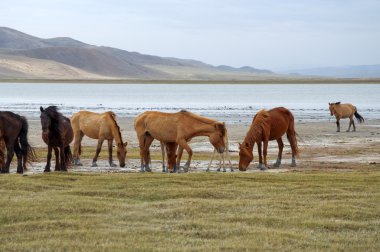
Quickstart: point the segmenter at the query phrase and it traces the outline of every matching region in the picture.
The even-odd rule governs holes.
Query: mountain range
[[[246,66],[237,68],[225,65],[214,66],[196,60],[154,56],[103,46],[95,46],[67,37],[61,37],[46,39],[40,38],[6,27],[0,27],[0,79],[14,80],[21,79],[74,80],[148,80],[221,81],[287,81],[312,82],[316,80],[334,80],[334,78],[380,78],[380,65],[347,66],[337,67],[326,67],[288,71],[280,74],[267,70]]]
[[[268,70],[262,70],[247,66],[239,68],[235,68],[228,66],[213,66],[199,61],[141,54],[137,52],[131,52],[115,48],[87,44],[68,37],[61,37],[46,39],[35,37],[7,27],[0,27],[0,78],[5,79],[123,79],[162,80],[248,80],[257,78],[276,77],[277,75]]]

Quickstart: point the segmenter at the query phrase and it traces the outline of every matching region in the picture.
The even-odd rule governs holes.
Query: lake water
[[[231,123],[246,123],[251,122],[253,115],[261,108],[269,109],[278,106],[283,106],[288,108],[294,113],[296,120],[328,120],[330,117],[328,109],[328,102],[340,101],[343,103],[348,102],[357,106],[359,113],[366,119],[380,119],[380,84],[256,84],[252,85],[238,84],[82,84],[72,83],[68,84],[46,83],[42,84],[27,83],[23,84],[7,83],[0,83],[0,110],[9,110],[30,117],[39,117],[39,106],[57,105],[65,115],[69,116],[73,113],[82,110],[89,110],[97,112],[112,110],[120,117],[134,117],[145,110],[156,110],[170,112],[174,112],[184,109]]]

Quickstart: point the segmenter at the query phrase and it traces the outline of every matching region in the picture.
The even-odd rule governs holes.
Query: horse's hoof
[[[233,168],[232,170],[231,168],[231,172],[234,172]]]
[[[49,169],[45,169],[44,172],[45,173],[51,172],[51,170]]]
[[[118,166],[114,163],[112,163],[111,162],[110,167],[116,167]]]
[[[220,168],[218,168],[217,171],[220,172]]]
[[[90,166],[93,167],[97,167],[99,166],[95,163],[94,163]]]
[[[292,167],[296,167],[297,166],[296,163],[292,163],[291,166]]]
[[[147,172],[152,172],[152,170],[148,167],[146,167],[145,170]]]
[[[223,172],[226,172],[226,169],[223,169]]]
[[[261,171],[267,170],[267,167],[264,165],[260,165],[259,168]]]

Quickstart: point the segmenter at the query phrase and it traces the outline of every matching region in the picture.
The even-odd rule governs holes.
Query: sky
[[[280,71],[285,70],[332,66],[380,64],[380,0],[268,0],[264,1],[244,0],[106,0],[0,0],[0,26],[9,27],[41,38],[70,37],[93,45],[106,46],[153,55],[199,60],[212,65],[228,65],[236,67],[249,65],[253,67]]]

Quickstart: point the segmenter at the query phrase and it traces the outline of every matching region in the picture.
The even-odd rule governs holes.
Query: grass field
[[[236,173],[152,174],[107,173],[95,174],[62,173],[40,174],[25,176],[14,174],[0,175],[0,204],[1,208],[0,223],[0,251],[97,251],[144,250],[165,251],[176,250],[187,251],[202,250],[206,251],[219,250],[235,251],[254,250],[293,251],[380,251],[380,167],[376,166],[371,170],[348,172]]]

